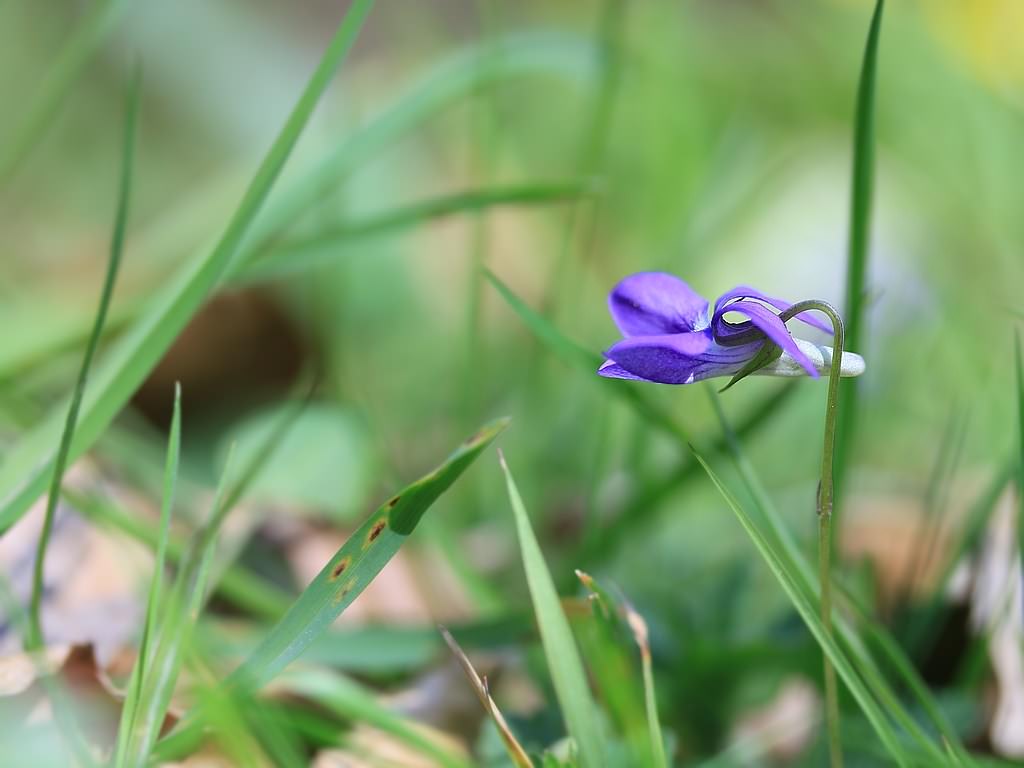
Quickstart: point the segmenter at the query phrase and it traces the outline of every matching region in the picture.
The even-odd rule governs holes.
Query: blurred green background
[[[770,700],[784,680],[819,673],[813,645],[731,514],[691,463],[686,447],[645,422],[597,376],[570,364],[530,331],[483,275],[484,266],[580,346],[598,354],[618,337],[606,309],[607,292],[623,275],[642,270],[673,271],[710,299],[739,283],[794,301],[818,297],[842,306],[846,265],[854,98],[871,4],[852,0],[825,2],[531,2],[380,2],[305,134],[268,204],[309,177],[340,144],[367,131],[373,138],[353,145],[344,173],[317,188],[262,242],[258,230],[247,243],[278,257],[271,270],[227,281],[147,381],[96,452],[117,483],[136,483],[147,445],[159,457],[176,379],[183,384],[185,459],[190,479],[212,486],[231,440],[249,444],[312,370],[319,379],[315,399],[252,492],[281,514],[344,530],[492,416],[512,416],[502,440],[557,582],[575,592],[574,567],[617,583],[650,623],[663,720],[691,759],[721,750],[741,713]],[[875,203],[868,275],[867,365],[843,502],[841,550],[852,573],[866,551],[877,561],[864,593],[885,600],[902,587],[883,574],[904,572],[892,541],[911,540],[950,421],[964,424],[964,450],[946,488],[953,520],[1014,448],[1013,337],[1020,318],[1024,231],[1024,7],[1013,0],[918,1],[887,6],[879,52]],[[113,219],[125,86],[135,60],[144,71],[139,146],[124,267],[115,294],[109,336],[114,339],[187,261],[216,240],[343,13],[344,2],[120,2],[97,49],[19,162],[0,169],[0,454],[70,389],[97,299]],[[427,615],[444,617],[447,589],[459,594],[461,619],[500,618],[525,611],[528,600],[496,460],[488,455],[427,519],[411,549],[447,559],[453,576],[424,590]],[[727,415],[736,424],[779,396],[742,442],[794,533],[811,548],[825,385],[803,379],[792,386],[755,376],[721,396]],[[63,48],[90,12],[86,2],[0,2],[0,146],[9,147]],[[557,187],[572,193],[380,226],[391,211],[474,190]],[[711,446],[720,432],[704,386],[647,388],[701,446]],[[452,84],[475,68],[496,67],[482,87],[459,89],[394,132],[376,120],[429,79]],[[985,719],[980,697],[965,696],[968,721]],[[489,63],[465,64],[473,46],[489,51]]]

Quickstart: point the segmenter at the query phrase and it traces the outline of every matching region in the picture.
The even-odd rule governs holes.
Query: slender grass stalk
[[[137,70],[127,96],[119,194],[110,254],[97,312],[79,372],[55,459],[48,497],[34,565],[29,614],[28,650],[39,649],[44,643],[40,616],[44,583],[45,556],[51,536],[64,473],[67,463],[90,368],[107,316],[122,256],[131,190],[132,162],[134,151],[140,76]]]
[[[827,396],[822,461],[817,498],[819,574],[821,592],[820,601],[821,620],[827,634],[832,637],[831,582],[831,556],[832,542],[831,525],[834,500],[834,463],[841,363],[845,342],[845,328],[842,318],[832,305],[823,301],[813,300],[798,303],[780,315],[784,322],[806,310],[815,309],[829,317],[833,327],[834,340]],[[835,671],[827,655],[823,655],[823,667],[826,704],[826,718],[830,759],[833,768],[841,768],[843,763],[840,739],[838,692]]]
[[[877,0],[866,41],[857,93],[854,120],[852,175],[845,306],[844,311],[849,324],[848,337],[851,349],[864,351],[864,324],[868,252],[873,191],[875,116],[875,99],[879,37],[884,0]],[[841,437],[836,456],[838,482],[841,493],[856,424],[859,389],[856,379],[848,379],[843,385],[844,410],[842,427],[839,431]]]
[[[154,656],[153,639],[157,637],[159,619],[164,599],[164,573],[166,565],[171,516],[180,458],[181,414],[181,389],[178,383],[175,388],[173,412],[166,454],[164,483],[153,573],[146,605],[145,618],[136,661],[133,667],[122,711],[114,757],[114,766],[123,767],[130,736],[135,727],[138,711],[138,705],[145,681],[145,675]]]

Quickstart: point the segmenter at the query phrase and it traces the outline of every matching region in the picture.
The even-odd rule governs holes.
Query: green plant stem
[[[834,495],[833,474],[841,363],[845,340],[844,324],[837,310],[828,302],[813,300],[798,303],[779,315],[785,321],[805,311],[818,310],[828,316],[832,324],[834,339],[827,397],[821,471],[817,499],[817,514],[819,527],[818,546],[819,550],[820,602],[821,619],[827,634],[832,637],[831,584],[831,523]],[[838,691],[835,671],[828,657],[824,656],[823,666],[827,724],[830,759],[833,768],[841,768],[843,762],[840,741]]]
[[[828,634],[832,635],[830,569],[831,535],[831,514],[818,514],[819,575],[821,585],[820,608],[822,621]],[[843,761],[840,743],[838,695],[837,683],[834,669],[827,656],[823,656],[823,670],[826,704],[826,717],[831,765],[835,768],[842,766]]]

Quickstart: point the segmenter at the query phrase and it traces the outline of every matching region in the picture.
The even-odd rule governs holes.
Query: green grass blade
[[[279,623],[269,632],[260,645],[231,677],[231,682],[246,687],[258,687],[267,682],[302,653],[313,639],[328,628],[342,611],[360,594],[398,550],[412,532],[423,514],[472,463],[508,424],[507,418],[488,423],[461,445],[436,469],[407,487],[384,504],[358,528],[302,593]]]
[[[562,334],[548,319],[528,305],[495,275],[485,268],[485,276],[532,333],[559,358],[588,375],[596,384],[607,388],[628,403],[638,415],[652,426],[667,433],[681,443],[688,443],[690,439],[687,431],[672,415],[630,382],[607,380],[598,376],[597,371],[603,361],[602,356],[583,347]]]
[[[909,765],[898,737],[887,718],[842,650],[826,630],[819,617],[817,609],[800,585],[800,578],[783,560],[756,526],[753,521],[702,457],[694,453],[713,483],[735,515],[819,645],[828,657],[891,757],[901,766]]]
[[[10,114],[19,118],[15,123],[10,136],[0,147],[0,182],[6,180],[45,132],[93,55],[113,28],[127,4],[127,0],[95,0],[84,19],[58,54],[34,97],[26,107],[11,110]]]
[[[506,479],[508,492],[515,519],[524,568],[545,654],[555,691],[569,734],[574,740],[582,768],[597,768],[606,765],[606,751],[595,704],[588,686],[585,670],[572,632],[510,470],[502,456],[501,463]]]
[[[249,258],[236,279],[246,282],[269,280],[328,263],[344,253],[336,248],[352,240],[386,234],[408,229],[424,222],[460,213],[467,213],[507,205],[533,206],[576,199],[588,190],[583,182],[563,182],[565,183],[507,185],[460,193],[406,206],[351,222],[305,237],[284,242]]]
[[[161,614],[164,571],[166,564],[171,515],[180,455],[181,394],[180,385],[175,387],[175,395],[171,425],[168,441],[160,519],[157,535],[154,570],[146,605],[143,630],[140,640],[137,658],[133,667],[122,711],[115,754],[115,765],[121,766],[126,756],[129,734],[134,731],[137,714],[137,709],[146,670],[151,662],[152,654],[150,639],[156,636],[158,618]]]
[[[71,450],[90,367],[105,323],[122,257],[131,187],[140,82],[137,72],[127,96],[122,147],[122,163],[119,186],[119,193],[110,253],[98,308],[67,412],[65,423],[53,461],[49,492],[33,570],[32,592],[29,613],[30,633],[26,643],[29,650],[43,646],[43,635],[40,617],[44,580],[45,557],[53,525],[65,469],[70,458]],[[45,482],[46,474],[41,472],[40,481]]]
[[[209,521],[192,541],[166,602],[166,607],[160,619],[155,648],[143,673],[144,683],[138,702],[135,723],[129,734],[123,765],[141,768],[147,764],[150,753],[161,731],[178,676],[184,654],[204,601],[218,532],[231,469],[230,454],[213,503]]]
[[[877,0],[871,22],[863,57],[855,108],[850,221],[847,262],[846,290],[843,316],[846,328],[845,348],[861,354],[864,350],[865,309],[867,270],[873,189],[876,87],[879,38],[884,0]],[[840,501],[858,419],[859,388],[857,379],[842,380],[840,419],[837,431],[839,437],[835,464],[836,502]]]
[[[94,384],[83,401],[80,421],[67,458],[72,460],[89,448],[103,432],[214,288],[238,251],[322,94],[351,47],[374,1],[356,0],[348,11],[296,105],[260,166],[217,245],[199,261],[189,266],[151,305],[97,373]],[[43,491],[54,466],[55,446],[60,427],[59,412],[22,438],[0,467],[0,533],[10,527]]]

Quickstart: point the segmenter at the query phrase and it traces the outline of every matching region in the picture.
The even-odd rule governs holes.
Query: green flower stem
[[[831,585],[831,523],[834,494],[833,470],[841,364],[845,339],[844,324],[837,310],[830,304],[823,301],[813,300],[798,303],[780,314],[780,318],[785,322],[804,311],[817,310],[828,316],[833,326],[834,340],[827,397],[821,473],[817,497],[817,514],[819,526],[818,546],[819,550],[819,575],[821,586],[820,607],[821,619],[827,633],[832,636]],[[824,656],[824,682],[826,702],[826,718],[831,768],[841,768],[843,762],[840,741],[840,730],[837,682],[834,669],[827,656]]]

